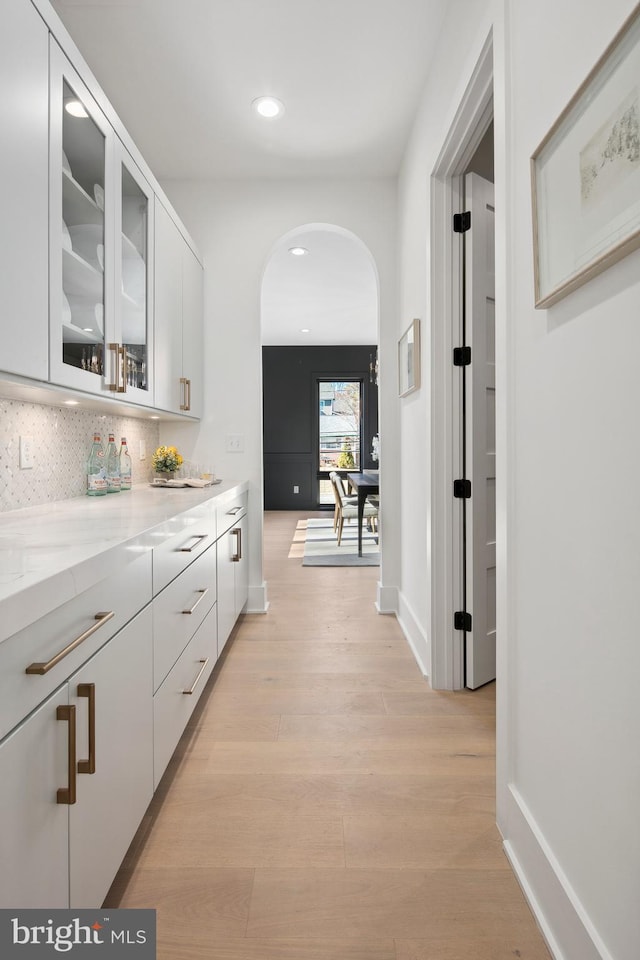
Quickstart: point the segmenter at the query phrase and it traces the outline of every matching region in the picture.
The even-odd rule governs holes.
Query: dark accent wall
[[[363,379],[363,465],[365,469],[378,467],[371,459],[372,438],[378,431],[378,388],[369,382],[369,362],[376,349],[375,345],[359,346],[267,346],[263,347],[263,419],[264,497],[265,509],[318,510],[317,489],[318,409],[317,405],[316,382],[319,378]],[[299,487],[299,494],[293,494],[294,485]]]

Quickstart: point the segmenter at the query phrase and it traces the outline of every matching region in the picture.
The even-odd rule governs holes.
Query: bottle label
[[[98,473],[96,474],[89,474],[87,479],[88,481],[88,491],[92,492],[101,491],[106,491],[107,487],[107,480],[103,474]]]
[[[121,488],[121,479],[119,475],[107,475],[106,481],[107,491],[110,492],[118,492]]]
[[[132,483],[131,474],[122,474],[120,480],[121,478],[121,490],[127,490],[131,489]]]

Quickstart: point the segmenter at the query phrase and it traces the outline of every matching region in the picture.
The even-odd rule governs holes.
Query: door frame
[[[452,350],[461,343],[458,335],[462,314],[462,235],[452,232],[453,214],[463,211],[464,173],[494,115],[493,92],[493,34],[489,32],[436,162],[431,178],[431,275],[433,279],[431,295],[431,434],[432,438],[431,481],[431,532],[432,552],[431,575],[431,684],[434,689],[456,690],[464,688],[464,633],[454,630],[453,614],[462,592],[462,539],[460,502],[453,499],[453,481],[458,476],[462,457],[461,395],[460,378],[453,375]]]

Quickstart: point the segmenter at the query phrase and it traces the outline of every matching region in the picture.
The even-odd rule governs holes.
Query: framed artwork
[[[418,319],[414,319],[399,341],[398,346],[399,380],[399,396],[403,397],[420,387],[420,324]]]
[[[640,9],[638,5],[532,156],[531,160],[534,248],[535,306],[545,309],[640,246]]]

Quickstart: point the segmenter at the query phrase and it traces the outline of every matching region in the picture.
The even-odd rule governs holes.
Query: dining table
[[[374,494],[379,494],[379,476],[377,471],[364,471],[357,473],[347,473],[347,481],[350,487],[357,495],[358,523],[358,556],[362,557],[362,526],[364,514],[364,507],[367,496]]]

